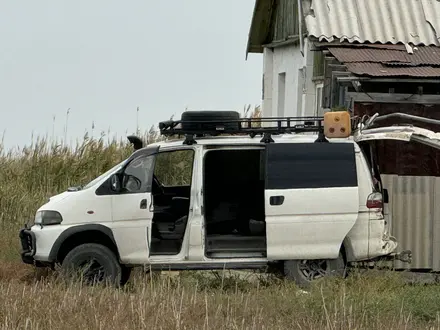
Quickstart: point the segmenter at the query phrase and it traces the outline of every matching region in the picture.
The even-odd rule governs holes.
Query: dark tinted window
[[[267,159],[266,178],[266,189],[287,189],[341,187],[350,187],[357,186],[357,177],[354,148],[353,143],[296,143],[288,144],[275,143],[267,145],[266,150]]]

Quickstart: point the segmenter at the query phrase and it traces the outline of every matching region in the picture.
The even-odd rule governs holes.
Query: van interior
[[[205,231],[205,253],[207,257],[214,258],[266,257],[266,238],[264,196],[264,149],[215,149],[207,151],[204,161],[204,187]]]
[[[152,186],[152,197],[154,205],[154,212],[152,224],[150,255],[177,255],[181,250],[188,220],[190,204],[190,196],[194,154],[194,150],[182,150],[159,153],[156,158],[156,162],[154,172]]]

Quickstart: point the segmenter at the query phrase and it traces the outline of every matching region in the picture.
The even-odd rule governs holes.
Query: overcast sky
[[[67,109],[70,108],[67,135],[69,140],[82,137],[86,130],[91,131],[93,120],[95,124],[94,136],[103,131],[123,136],[136,130],[136,107],[140,106],[139,119],[140,128],[144,131],[161,120],[166,120],[173,114],[179,116],[186,107],[191,110],[202,109],[242,110],[245,104],[260,105],[261,99],[262,54],[251,54],[245,61],[245,52],[254,0],[128,0],[81,0],[71,1],[49,0],[26,0],[14,1],[0,0],[0,111],[2,115],[0,123],[0,134],[5,132],[4,141],[7,148],[29,144],[33,135],[52,135],[53,127],[56,136],[63,138]]]

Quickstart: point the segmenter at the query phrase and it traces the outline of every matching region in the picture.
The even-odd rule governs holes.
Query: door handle
[[[284,201],[284,196],[271,196],[270,199],[270,205],[277,206],[282,205]]]
[[[140,203],[140,209],[146,209],[147,207],[147,199],[142,199]]]

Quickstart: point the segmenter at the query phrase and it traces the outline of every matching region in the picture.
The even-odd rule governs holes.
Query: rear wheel
[[[313,281],[321,278],[333,276],[340,277],[345,277],[346,273],[346,265],[342,253],[340,253],[337,259],[304,260],[292,260],[284,262],[284,274],[286,278],[295,281],[298,286],[303,287],[308,287]]]
[[[121,284],[122,276],[121,266],[118,261],[116,255],[107,247],[101,244],[87,243],[76,247],[70,251],[62,262],[61,271],[66,278],[73,278],[77,276],[87,284],[99,284],[104,283],[118,286]]]

